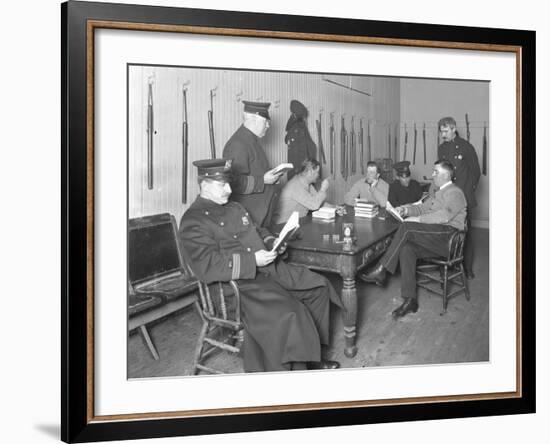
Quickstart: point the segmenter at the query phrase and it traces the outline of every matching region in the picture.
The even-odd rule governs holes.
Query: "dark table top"
[[[311,251],[354,255],[396,231],[400,224],[387,213],[384,220],[377,217],[372,218],[355,217],[353,207],[348,206],[346,216],[338,216],[333,220],[329,221],[314,219],[309,215],[300,219],[300,238],[289,242],[288,247],[293,248]],[[353,223],[354,229],[355,242],[350,246],[344,246],[344,243],[335,243],[332,234],[338,234],[341,242],[343,238],[343,223]],[[281,224],[276,227],[275,232],[279,232],[285,224]],[[385,214],[385,210],[381,211]]]

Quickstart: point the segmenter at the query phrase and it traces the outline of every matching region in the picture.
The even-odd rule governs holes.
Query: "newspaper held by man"
[[[386,208],[387,212],[393,216],[396,219],[401,222],[404,222],[404,219],[395,207],[388,201],[387,200]]]
[[[290,237],[299,227],[299,213],[295,210],[291,215],[281,231],[278,237],[273,244],[271,251],[272,252],[276,251],[283,243],[287,241]]]

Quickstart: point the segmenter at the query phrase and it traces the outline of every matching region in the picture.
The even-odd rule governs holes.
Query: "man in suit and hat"
[[[469,142],[458,135],[456,125],[456,120],[452,117],[444,117],[438,121],[438,126],[443,142],[438,148],[438,159],[449,161],[454,166],[455,172],[455,184],[463,191],[466,198],[468,207],[467,222],[467,227],[471,226],[470,219],[472,210],[477,206],[477,201],[475,197],[475,191],[479,181],[481,174],[478,158],[475,149]],[[473,270],[473,247],[471,235],[467,233],[465,238],[464,251],[464,265],[466,277],[472,280],[475,276]]]
[[[397,178],[394,182],[390,184],[388,197],[388,201],[395,207],[416,202],[422,197],[422,190],[420,184],[415,180],[411,178],[410,165],[410,161],[402,161],[394,164],[393,167],[396,170]]]
[[[244,107],[244,122],[231,137],[225,145],[223,152],[223,159],[232,160],[232,168],[233,178],[231,184],[232,191],[231,199],[242,204],[250,214],[254,222],[260,226],[267,227],[271,225],[271,219],[278,197],[279,190],[276,184],[283,173],[274,174],[270,167],[264,150],[259,140],[265,135],[270,125],[269,107],[271,103],[243,101]]]
[[[202,281],[208,284],[220,281],[236,280],[240,290],[241,300],[241,317],[244,325],[243,364],[245,372],[308,369],[332,369],[340,367],[338,362],[321,360],[321,345],[329,342],[329,309],[330,301],[342,306],[340,298],[326,278],[303,267],[286,264],[272,248],[275,238],[265,229],[257,226],[247,210],[239,203],[229,200],[231,193],[231,161],[222,159],[210,159],[193,162],[198,168],[200,194],[181,219],[179,231],[185,257],[196,276]]]
[[[285,142],[288,147],[288,162],[294,164],[294,170],[288,172],[288,179],[292,178],[294,174],[298,173],[301,168],[302,164],[305,159],[316,159],[317,147],[311,137],[307,126],[306,119],[308,115],[308,110],[299,100],[291,100],[290,105],[291,114],[285,128],[286,133],[285,138]]]

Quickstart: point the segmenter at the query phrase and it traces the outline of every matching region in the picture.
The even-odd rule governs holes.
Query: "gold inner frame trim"
[[[521,283],[522,269],[522,215],[521,211],[522,195],[522,160],[521,156],[522,138],[522,114],[521,101],[522,79],[521,75],[522,61],[522,46],[463,42],[456,42],[326,34],[322,34],[244,29],[137,23],[119,21],[87,20],[87,223],[87,423],[170,418],[181,418],[286,412],[414,404],[487,400],[518,398],[522,396],[522,351],[521,347],[522,339],[521,331],[522,313],[521,309],[522,293]],[[502,52],[510,52],[516,55],[516,254],[516,391],[495,393],[424,397],[300,404],[179,411],[171,412],[156,412],[94,416],[94,211],[94,31],[101,28],[138,31],[183,33],[209,35],[284,39],[400,46]]]

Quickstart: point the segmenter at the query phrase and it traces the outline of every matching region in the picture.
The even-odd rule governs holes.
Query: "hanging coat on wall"
[[[303,161],[307,158],[316,159],[317,147],[310,135],[305,119],[308,113],[306,107],[300,102],[292,99],[290,107],[292,113],[285,128],[286,132],[285,141],[288,147],[288,162],[294,164],[294,171],[289,171],[288,178],[289,179],[300,170]]]

